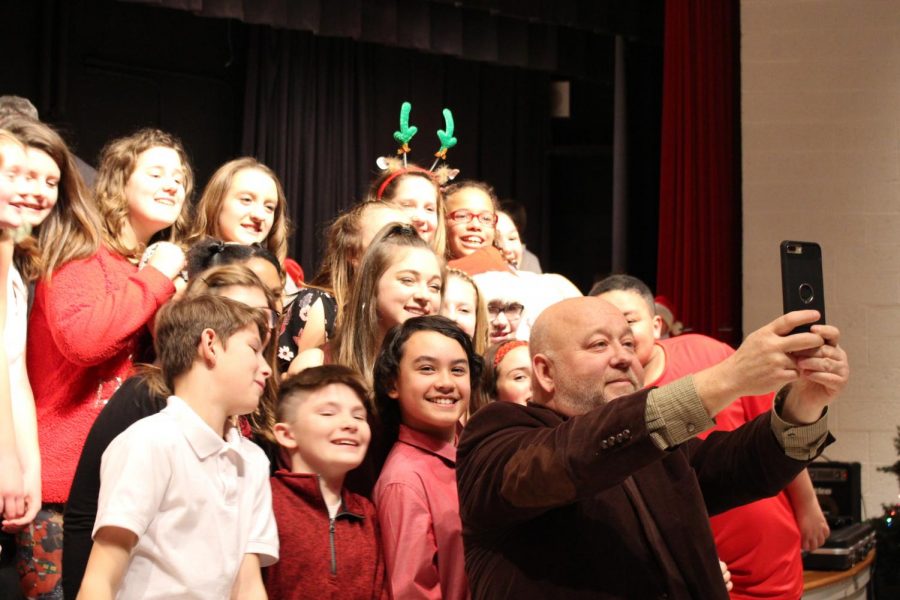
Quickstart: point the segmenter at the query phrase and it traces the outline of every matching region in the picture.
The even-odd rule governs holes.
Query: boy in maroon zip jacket
[[[273,502],[281,549],[281,560],[265,572],[265,583],[270,598],[284,599],[323,598],[371,600],[389,597],[375,509],[368,499],[344,489],[345,474],[362,463],[371,437],[367,416],[370,392],[365,380],[352,369],[338,365],[326,365],[305,370],[281,383],[274,434],[288,457],[290,470],[280,469],[271,479]]]

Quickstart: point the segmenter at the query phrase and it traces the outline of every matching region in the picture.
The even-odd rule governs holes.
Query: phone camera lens
[[[799,296],[801,300],[804,304],[809,304],[813,301],[814,297],[814,291],[812,286],[807,283],[804,283],[799,286]]]

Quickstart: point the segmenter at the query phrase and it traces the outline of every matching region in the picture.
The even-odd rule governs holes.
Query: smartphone
[[[825,324],[825,308],[821,252],[819,244],[812,242],[790,241],[782,241],[780,246],[783,304],[784,314],[796,310],[813,309],[819,311],[820,319],[813,324]],[[796,328],[790,333],[808,332],[812,324],[806,324]]]

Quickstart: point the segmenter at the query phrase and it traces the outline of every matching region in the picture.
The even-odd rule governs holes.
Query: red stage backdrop
[[[736,346],[741,340],[740,314],[741,298],[739,156],[738,135],[738,74],[735,42],[739,36],[738,8],[733,0],[666,0],[665,25],[657,293],[666,295],[676,303],[678,316],[687,327]]]

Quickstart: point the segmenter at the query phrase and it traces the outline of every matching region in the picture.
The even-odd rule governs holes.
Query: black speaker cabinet
[[[860,463],[856,462],[849,463],[841,462],[814,462],[808,465],[808,471],[821,507],[826,518],[832,527],[861,522],[861,472]]]

